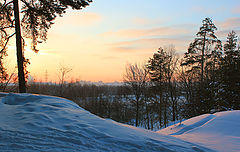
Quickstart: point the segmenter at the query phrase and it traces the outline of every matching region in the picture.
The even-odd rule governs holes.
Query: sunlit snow
[[[195,117],[184,121],[180,124],[180,123],[173,125],[159,131],[157,132],[167,135],[171,135],[178,138],[204,146],[217,151],[226,152],[239,152],[240,150],[240,110],[235,110],[237,111],[230,111],[220,112],[213,114],[206,114]]]

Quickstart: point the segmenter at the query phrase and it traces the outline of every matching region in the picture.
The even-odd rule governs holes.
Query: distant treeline
[[[172,111],[172,107],[175,107],[175,118],[174,120],[178,120],[182,118],[180,108],[184,102],[184,97],[181,98],[180,93],[178,93],[177,102],[169,103],[164,106],[167,113],[165,117],[162,115],[163,119],[159,123],[159,104],[158,100],[160,99],[158,92],[154,88],[153,83],[147,81],[148,85],[144,88],[144,92],[141,96],[141,98],[138,102],[138,120],[136,120],[136,107],[137,109],[136,97],[131,87],[124,83],[121,85],[105,85],[87,84],[82,84],[78,82],[70,83],[65,83],[63,88],[60,84],[45,83],[33,82],[29,85],[28,92],[30,93],[50,95],[58,96],[66,98],[72,100],[80,106],[94,114],[99,116],[103,118],[108,118],[120,122],[132,125],[136,125],[136,121],[138,122],[137,126],[143,127],[147,129],[159,129],[173,120]]]

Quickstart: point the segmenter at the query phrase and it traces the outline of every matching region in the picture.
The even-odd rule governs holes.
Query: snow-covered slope
[[[196,151],[210,151],[212,150],[168,136],[162,135],[157,133],[120,124],[110,120],[102,119],[86,111],[78,106],[74,103],[68,100],[60,98],[45,96],[40,96],[28,94],[2,94],[1,95],[0,108],[0,151],[15,151],[19,152],[30,151],[52,151],[56,152],[91,151],[112,151],[116,152],[123,151],[167,151],[165,152],[180,151],[189,152]]]
[[[227,152],[240,152],[240,110],[236,111],[232,111],[220,112],[213,114],[206,114],[189,119],[184,121],[180,124],[173,125],[159,131],[157,132],[167,135],[171,135],[178,138],[182,139],[186,141],[193,142],[218,151]]]

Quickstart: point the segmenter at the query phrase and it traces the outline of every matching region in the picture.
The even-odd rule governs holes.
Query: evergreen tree
[[[204,84],[203,95],[203,99],[205,103],[203,106],[205,105],[204,110],[206,112],[214,112],[216,110],[216,106],[218,102],[218,96],[220,88],[221,78],[220,80],[221,70],[221,61],[223,56],[222,49],[222,45],[221,43],[217,43],[217,44],[210,55],[208,61],[206,62],[205,71],[206,75]],[[212,111],[213,109],[214,111]]]
[[[221,45],[221,41],[217,39],[216,35],[215,34],[215,30],[217,30],[216,26],[215,26],[210,18],[206,18],[201,22],[203,23],[198,33],[195,35],[198,37],[194,39],[194,42],[190,43],[187,54],[186,52],[185,55],[185,60],[182,64],[182,66],[189,66],[189,72],[195,69],[199,69],[200,79],[201,82],[205,81],[204,80],[204,70],[207,61],[211,56],[215,47]]]
[[[221,110],[224,106],[225,109],[240,109],[240,49],[238,43],[238,37],[237,37],[235,32],[233,31],[228,34],[228,35],[226,43],[224,46],[224,57],[222,61],[221,88],[220,92],[221,96],[220,106]]]
[[[7,21],[6,25],[1,28],[1,32],[4,32],[7,36],[6,32],[7,33],[12,31],[8,29],[14,29],[15,32],[6,38],[8,38],[14,35],[16,36],[17,58],[18,66],[19,88],[19,92],[26,92],[25,76],[26,70],[24,70],[24,64],[28,63],[28,60],[25,59],[23,55],[23,50],[24,44],[23,37],[28,38],[32,39],[32,51],[38,52],[36,47],[38,42],[46,41],[47,36],[47,32],[53,23],[54,19],[59,15],[60,16],[65,13],[67,8],[71,8],[77,10],[87,6],[92,0],[51,0],[12,0],[14,1],[7,0],[3,1],[5,2],[0,2],[0,10],[1,14],[0,21],[1,23]],[[21,2],[21,9],[19,12],[19,2]],[[21,28],[23,31],[23,36],[22,35]],[[21,15],[23,17],[20,19]]]
[[[165,126],[167,125],[167,121],[168,103],[168,98],[169,96],[167,91],[168,89],[168,79],[170,71],[169,67],[171,63],[171,57],[164,49],[160,47],[157,53],[156,52],[153,56],[148,62],[147,68],[149,69],[149,72],[151,80],[155,85],[153,86],[157,92],[157,97],[155,98],[160,98],[157,100],[158,110],[158,116],[160,127],[162,127],[163,122]]]
[[[221,57],[221,53],[222,47],[221,42],[214,33],[217,29],[210,18],[206,18],[201,22],[203,23],[199,31],[196,35],[197,36],[192,43],[190,43],[187,53],[185,53],[184,60],[181,65],[186,67],[186,73],[195,73],[195,77],[193,81],[195,88],[192,89],[193,93],[191,99],[191,105],[195,108],[193,116],[209,112],[212,109],[213,105],[212,103],[215,92],[213,84],[215,85],[216,78],[215,80],[216,73],[215,69],[217,66]]]

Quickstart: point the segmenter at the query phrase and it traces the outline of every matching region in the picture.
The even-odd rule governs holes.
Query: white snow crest
[[[211,149],[222,152],[239,152],[240,150],[240,110],[236,110],[234,111],[230,111],[220,112],[213,114],[206,114],[191,118],[182,122],[181,124],[179,123],[175,125],[170,126],[164,129],[158,131],[158,133],[164,134],[167,135],[171,135],[180,139],[182,139],[186,141],[193,142],[197,144],[202,145]]]

